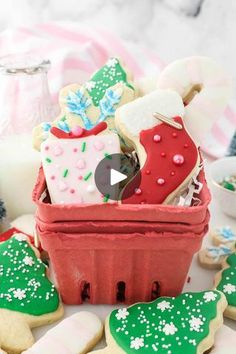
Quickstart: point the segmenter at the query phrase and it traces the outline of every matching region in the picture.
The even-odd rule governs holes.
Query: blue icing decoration
[[[211,257],[215,259],[216,261],[220,259],[221,256],[227,256],[231,254],[232,254],[233,251],[228,247],[223,245],[218,246],[220,247],[208,247],[207,250]]]
[[[230,241],[232,241],[236,240],[236,234],[234,234],[232,230],[229,226],[224,226],[226,227],[222,227],[219,231],[220,235],[224,238]]]
[[[44,122],[43,124],[42,122],[42,127],[45,132],[51,131],[50,130],[52,126],[50,123],[46,122]]]
[[[114,91],[111,89],[107,89],[105,94],[104,96],[99,103],[100,111],[101,112],[99,117],[96,123],[97,124],[106,120],[106,118],[114,116],[115,112],[115,106],[120,102],[122,91],[121,89]]]
[[[69,112],[80,116],[83,122],[85,129],[90,130],[93,126],[93,124],[88,117],[86,113],[87,109],[89,108],[91,104],[91,100],[87,98],[84,94],[84,89],[82,88],[76,92],[71,91],[68,95],[66,99],[67,107]]]
[[[71,132],[70,131],[69,125],[64,121],[58,121],[57,124],[58,128],[62,130],[67,133]]]

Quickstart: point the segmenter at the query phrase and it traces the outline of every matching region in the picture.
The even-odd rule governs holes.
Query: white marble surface
[[[236,11],[236,0],[230,0],[105,0],[12,0],[1,2],[0,21],[0,30],[13,25],[19,25],[51,20],[72,20],[81,23],[109,28],[130,42],[144,44],[156,51],[166,62],[185,56],[196,54],[211,56],[224,65],[228,71],[233,73],[235,92],[236,90],[236,48],[235,41],[236,23],[235,19]]]

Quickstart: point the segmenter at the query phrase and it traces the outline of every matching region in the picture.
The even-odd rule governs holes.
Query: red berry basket
[[[126,205],[114,204],[92,205],[61,205],[51,204],[47,190],[45,178],[41,168],[33,194],[33,198],[37,206],[36,219],[37,231],[44,249],[48,252],[63,301],[68,304],[79,304],[85,301],[95,304],[112,304],[120,302],[129,303],[152,300],[159,296],[175,296],[182,292],[193,256],[201,247],[202,240],[208,229],[209,216],[208,207],[210,200],[210,194],[205,179],[204,172],[200,172],[200,180],[203,184],[203,188],[199,196],[201,203],[197,206],[185,207],[162,205]]]

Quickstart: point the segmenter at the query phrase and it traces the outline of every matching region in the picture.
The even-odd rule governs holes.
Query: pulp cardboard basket
[[[47,191],[45,178],[41,168],[33,194],[33,198],[37,206],[36,219],[37,231],[44,249],[48,251],[57,282],[63,301],[68,304],[79,304],[85,301],[95,304],[113,304],[118,302],[133,303],[139,301],[149,301],[159,296],[176,296],[182,291],[193,256],[200,248],[204,236],[208,229],[209,214],[208,207],[210,196],[203,172],[201,172],[200,180],[203,184],[203,188],[199,197],[201,201],[200,205],[191,207],[180,207],[161,205],[124,205],[114,204],[92,205],[61,205],[51,204]]]

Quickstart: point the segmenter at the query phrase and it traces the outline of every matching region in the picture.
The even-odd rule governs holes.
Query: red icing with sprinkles
[[[130,197],[121,202],[125,204],[138,204],[142,203],[157,204],[163,203],[169,195],[177,189],[191,173],[197,164],[198,158],[198,150],[195,144],[187,132],[184,127],[183,121],[181,117],[175,117],[174,120],[182,125],[183,129],[178,131],[173,127],[164,123],[158,125],[153,128],[140,132],[140,141],[144,148],[147,154],[147,159],[141,171],[141,183],[139,188],[142,192],[142,195],[135,193]]]

